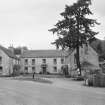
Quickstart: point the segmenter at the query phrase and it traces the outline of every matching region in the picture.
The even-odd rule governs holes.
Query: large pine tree
[[[64,49],[68,47],[70,49],[76,49],[76,55],[77,67],[78,67],[80,71],[80,76],[81,74],[81,68],[79,54],[79,49],[81,45],[81,48],[83,44],[87,44],[88,41],[94,38],[94,36],[98,33],[94,31],[93,32],[92,27],[96,26],[94,25],[99,23],[96,22],[96,20],[88,18],[89,16],[87,15],[91,15],[93,14],[90,9],[89,7],[91,4],[91,0],[78,0],[77,2],[72,5],[66,5],[65,8],[64,13],[63,11],[60,15],[64,18],[63,19],[57,22],[54,28],[53,28],[49,30],[53,32],[54,35],[56,33],[58,35],[58,39],[54,40],[56,41],[52,43],[58,47],[56,48],[62,47],[62,49]]]

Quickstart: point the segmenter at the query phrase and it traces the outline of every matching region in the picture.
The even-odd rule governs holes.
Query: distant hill
[[[95,40],[90,43],[91,47],[98,53],[101,59],[105,59],[105,40],[102,40],[95,38]]]

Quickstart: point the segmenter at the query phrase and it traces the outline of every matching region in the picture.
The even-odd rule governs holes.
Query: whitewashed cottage
[[[24,51],[24,52],[21,56],[21,72],[26,73],[33,73],[33,72],[46,74],[48,71],[48,73],[57,74],[61,72],[61,68],[64,64],[65,66],[65,62],[67,54],[67,53],[61,50],[26,50],[28,51]]]
[[[11,75],[13,72],[13,67],[14,65],[19,63],[19,59],[8,49],[0,45],[0,75]]]
[[[88,69],[94,70],[99,69],[100,69],[99,64],[99,57],[96,51],[88,44],[87,46],[85,45],[82,46],[84,47],[80,47],[80,52],[79,50],[80,56],[80,62],[82,66],[85,66],[85,70]],[[69,73],[72,75],[76,74],[75,73],[76,68],[77,70],[76,61],[75,55],[76,53],[76,49],[75,49],[71,51],[69,51],[69,55],[66,59],[66,63],[69,67]],[[85,62],[87,62],[87,66],[86,68]],[[87,67],[90,65],[90,68]]]

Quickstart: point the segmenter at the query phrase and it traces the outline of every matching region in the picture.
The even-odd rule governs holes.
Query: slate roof
[[[11,58],[19,59],[12,53],[14,52],[12,52],[8,49],[0,45],[0,49]]]
[[[23,58],[32,58],[39,57],[37,58],[50,57],[48,58],[53,57],[64,57],[68,55],[68,53],[64,51],[60,50],[28,50],[24,52],[21,56]]]

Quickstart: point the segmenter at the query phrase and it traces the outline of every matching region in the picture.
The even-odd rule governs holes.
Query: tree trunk
[[[81,66],[80,62],[80,58],[79,54],[80,56],[79,51],[79,46],[77,44],[76,51],[76,58],[77,68],[79,68],[80,75],[79,73],[80,77],[81,75]]]
[[[79,21],[80,14],[76,17],[77,23],[77,43],[76,50],[77,58],[76,56],[77,60],[76,58],[77,64],[77,68],[78,68],[80,73],[79,74],[81,77],[81,69],[80,58],[79,54],[80,56],[79,51],[79,32],[80,34],[79,30],[80,28],[79,27],[80,19]]]

